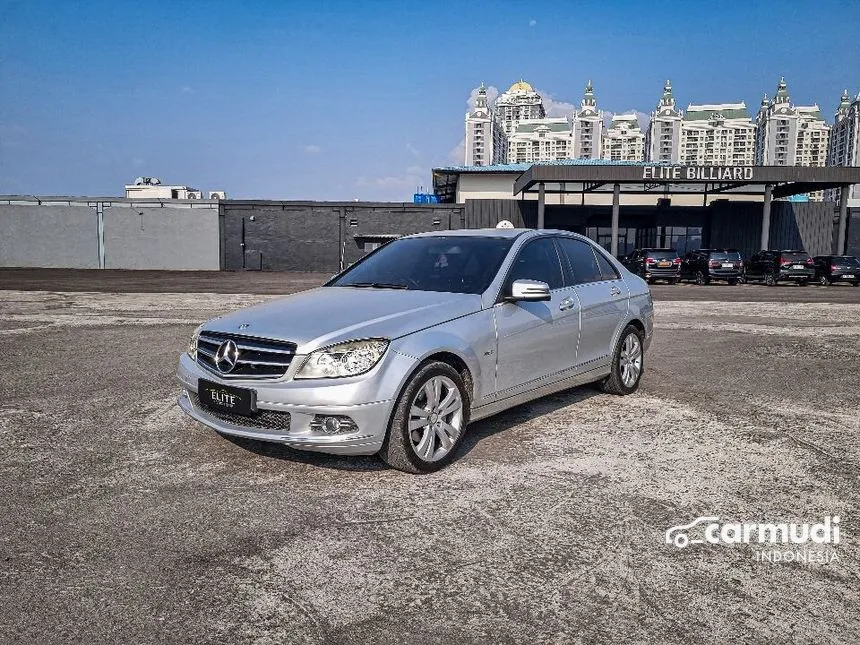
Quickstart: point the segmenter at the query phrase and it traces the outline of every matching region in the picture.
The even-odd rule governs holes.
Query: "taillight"
[[[738,264],[739,268],[743,268],[744,267],[744,263],[742,259]]]
[[[834,264],[831,264],[830,267],[831,272],[835,272],[838,271],[838,266]]]
[[[805,262],[808,265],[814,265],[814,260],[810,257],[811,258],[807,258]]]
[[[655,262],[654,258],[648,257],[646,259],[646,263],[649,264],[651,264]]]
[[[780,265],[784,267],[787,266],[791,265],[791,261],[780,258]]]
[[[673,260],[673,264],[676,265],[681,265],[681,260],[680,258],[676,258]]]
[[[712,268],[719,268],[721,263],[715,260],[711,260],[710,262],[709,260],[709,267]]]

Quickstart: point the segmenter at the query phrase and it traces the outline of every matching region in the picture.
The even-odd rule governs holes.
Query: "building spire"
[[[789,96],[784,76],[780,78],[780,79],[774,101],[777,103],[789,103]]]
[[[583,109],[588,108],[593,108],[596,104],[596,100],[594,96],[592,81],[588,79],[585,89],[584,95],[581,104]]]

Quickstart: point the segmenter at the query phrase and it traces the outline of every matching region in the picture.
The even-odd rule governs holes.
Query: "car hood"
[[[340,341],[376,337],[393,339],[481,310],[481,297],[477,294],[463,294],[405,290],[338,287],[320,287],[233,312],[205,323],[203,329],[293,342],[298,345],[297,353],[303,354]]]

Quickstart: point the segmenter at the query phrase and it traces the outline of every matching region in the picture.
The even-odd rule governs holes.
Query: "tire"
[[[777,285],[777,281],[773,273],[769,272],[765,275],[765,284],[768,286],[773,287]]]
[[[808,280],[799,280],[797,284],[801,287],[805,287],[808,286],[809,282]]]
[[[673,285],[675,285],[679,283],[679,278],[668,279],[668,284]]]
[[[856,287],[860,286],[860,281],[855,281],[854,283],[853,281],[853,286]]]
[[[704,275],[701,271],[697,271],[695,278],[696,284],[701,286],[706,285],[710,282]]]
[[[827,276],[823,275],[819,277],[819,284],[822,286],[829,286],[831,283],[830,279]]]
[[[390,466],[401,471],[418,474],[438,471],[452,461],[468,425],[470,400],[462,378],[458,372],[446,363],[435,361],[420,365],[407,383],[397,400],[385,439],[379,453],[380,458]],[[436,411],[453,392],[457,392],[451,405],[459,402],[459,407],[436,418]],[[426,416],[413,415],[413,407],[427,412]],[[434,385],[439,388],[434,396]],[[432,398],[437,398],[436,405],[432,403]],[[449,445],[445,445],[446,438]]]
[[[731,278],[727,280],[729,286],[735,286],[738,284],[738,280],[735,278]]]
[[[628,325],[621,333],[612,356],[611,370],[610,375],[600,383],[601,389],[605,392],[618,395],[629,395],[638,389],[645,366],[644,359],[644,340],[642,332],[632,325]],[[624,372],[622,362],[624,353],[632,351],[633,347],[638,347],[638,371],[632,366],[634,373],[631,381],[631,372]],[[631,337],[635,339],[628,342]]]
[[[652,285],[654,284],[655,280],[652,278],[647,278],[646,280],[647,284]]]

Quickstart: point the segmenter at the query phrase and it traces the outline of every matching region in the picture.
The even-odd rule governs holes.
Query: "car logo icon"
[[[696,544],[703,543],[705,539],[697,538],[691,539],[686,531],[702,523],[718,521],[720,516],[707,516],[697,518],[690,523],[671,527],[665,532],[665,544],[674,544],[677,548],[682,549],[691,544]]]
[[[234,368],[238,360],[239,351],[237,346],[233,340],[227,340],[219,346],[215,356],[215,364],[219,371],[225,374],[231,372]]]

